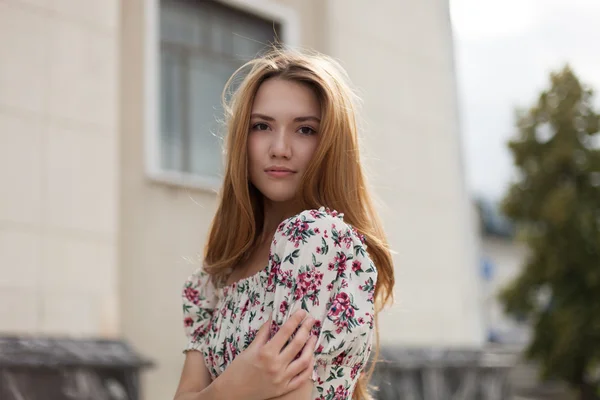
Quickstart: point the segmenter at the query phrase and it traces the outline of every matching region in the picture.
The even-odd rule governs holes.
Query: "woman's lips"
[[[271,169],[264,171],[270,176],[276,178],[283,178],[288,177],[294,174],[295,174],[295,172],[290,170],[284,170]]]

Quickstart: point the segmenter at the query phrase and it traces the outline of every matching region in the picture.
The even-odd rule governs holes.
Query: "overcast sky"
[[[513,173],[511,157],[505,143],[514,133],[514,107],[529,107],[536,99],[540,91],[548,86],[549,72],[560,69],[567,61],[582,81],[600,91],[600,0],[450,0],[454,27],[461,112],[461,128],[468,183],[473,194],[481,194],[497,199],[502,196]],[[600,104],[600,95],[596,95],[596,104]]]

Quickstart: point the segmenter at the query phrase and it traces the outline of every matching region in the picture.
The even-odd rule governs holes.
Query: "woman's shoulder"
[[[203,267],[200,267],[187,277],[184,283],[182,294],[184,301],[197,306],[202,306],[206,307],[214,302],[214,298],[216,290],[213,284],[211,275],[206,272]]]
[[[344,220],[344,214],[336,210],[325,207],[321,207],[317,209],[307,209],[283,221],[278,228],[275,237],[277,241],[283,238],[293,241],[296,248],[305,243],[314,237],[319,237],[320,241],[330,239],[334,241],[354,239],[358,240],[363,246],[365,242],[364,236],[358,232],[355,228]]]
[[[199,267],[192,272],[185,280],[185,287],[194,287],[203,286],[210,282],[210,276],[203,267]]]

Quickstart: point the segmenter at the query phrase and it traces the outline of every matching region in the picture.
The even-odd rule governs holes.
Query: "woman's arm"
[[[313,380],[307,379],[303,385],[299,388],[282,396],[270,399],[271,400],[309,400],[313,389]]]
[[[306,311],[298,310],[269,341],[271,323],[270,319],[261,327],[252,343],[234,359],[224,372],[211,383],[208,368],[204,365],[203,354],[197,351],[188,351],[180,381],[174,400],[204,400],[223,399],[264,400],[274,398],[283,394],[298,391],[311,376],[313,369],[313,353],[316,343],[316,337],[310,337],[310,332],[315,320],[307,315]],[[295,331],[296,335],[291,339]]]
[[[185,360],[179,384],[175,395],[174,400],[208,400],[224,398],[220,391],[218,379],[211,383],[211,379],[210,374],[204,362],[202,353],[198,351],[187,351]]]
[[[312,395],[307,395],[298,390],[280,398],[287,400],[303,400],[320,398],[333,399],[350,399],[365,364],[370,354],[373,337],[374,291],[377,280],[377,270],[367,252],[365,243],[359,233],[344,221],[340,215],[319,209],[307,210],[288,220],[278,229],[273,250],[273,262],[277,266],[278,278],[273,280],[274,296],[272,319],[278,324],[284,323],[290,313],[302,308],[319,321],[310,333],[319,338],[314,353],[316,364],[312,376]],[[305,380],[303,384],[307,391],[310,386]]]

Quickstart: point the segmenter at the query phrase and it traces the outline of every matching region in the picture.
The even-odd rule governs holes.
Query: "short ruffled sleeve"
[[[188,343],[184,351],[195,350],[200,350],[203,344],[203,340],[208,332],[214,308],[217,302],[217,293],[209,274],[200,268],[186,280],[182,292],[183,313],[185,334],[188,338]]]
[[[272,336],[297,309],[303,308],[318,321],[313,328],[312,334],[318,336],[315,354],[315,368],[313,374],[314,387],[311,399],[350,399],[359,376],[369,358],[373,336],[374,291],[377,280],[377,271],[367,252],[362,236],[343,221],[343,215],[322,208],[318,210],[308,210],[283,222],[275,235],[271,251],[272,283],[274,292]]]

